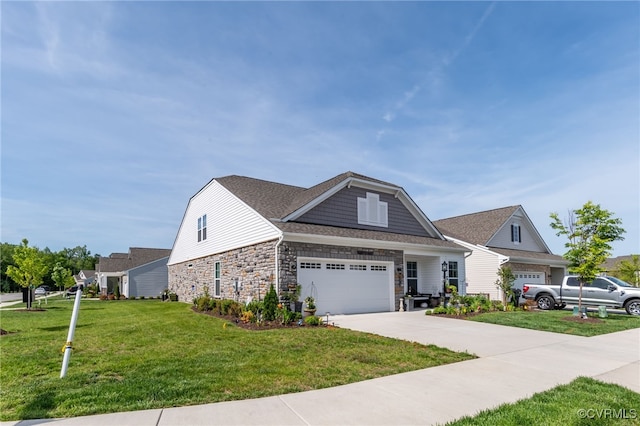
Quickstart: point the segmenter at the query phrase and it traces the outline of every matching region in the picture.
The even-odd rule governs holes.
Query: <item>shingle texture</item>
[[[96,266],[96,272],[123,272],[168,256],[171,254],[171,249],[143,248],[130,248],[129,253],[113,253],[108,257],[100,257]]]
[[[433,224],[444,234],[460,240],[475,244],[486,245],[495,234],[514,213],[514,212],[521,207],[520,205],[506,207],[444,219],[434,221]]]
[[[399,186],[352,172],[346,172],[309,188],[294,186],[234,175],[214,179],[261,215],[285,232],[324,236],[329,236],[421,244],[439,247],[461,248],[457,244],[440,239],[400,234],[348,228],[344,227],[316,225],[311,224],[281,221],[286,216],[294,212],[348,179],[352,178],[379,184],[401,190]]]

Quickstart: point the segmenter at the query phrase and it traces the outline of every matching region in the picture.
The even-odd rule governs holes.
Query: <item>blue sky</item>
[[[590,200],[615,213],[627,231],[624,241],[614,244],[614,256],[640,252],[640,152],[640,3],[628,2],[2,2],[1,96],[2,142],[1,241],[18,244],[23,237],[39,247],[53,250],[84,245],[102,256],[136,247],[171,247],[189,198],[214,177],[236,174],[307,187],[349,170],[401,185],[431,220],[521,203],[552,251],[562,255],[565,241],[551,231],[549,213],[556,211],[562,216]]]

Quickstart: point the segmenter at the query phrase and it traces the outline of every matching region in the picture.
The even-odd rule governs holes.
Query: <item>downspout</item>
[[[275,245],[275,282],[275,287],[277,291],[278,296],[280,296],[280,289],[279,280],[280,276],[279,271],[279,249],[281,244],[282,244],[284,237],[284,233],[281,233]]]

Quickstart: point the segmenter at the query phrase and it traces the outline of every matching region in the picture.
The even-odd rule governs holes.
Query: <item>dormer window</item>
[[[514,244],[518,244],[521,243],[521,229],[519,224],[512,224],[511,227],[511,240]]]
[[[366,192],[366,198],[358,197],[357,201],[358,219],[358,224],[382,227],[388,227],[388,203],[380,201],[379,194]]]

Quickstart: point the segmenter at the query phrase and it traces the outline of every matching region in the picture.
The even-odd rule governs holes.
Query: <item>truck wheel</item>
[[[538,297],[537,301],[537,305],[539,309],[544,310],[548,310],[552,309],[555,305],[555,300],[549,295],[542,295]]]
[[[626,312],[630,315],[636,315],[636,316],[640,315],[640,299],[634,299],[629,301],[625,304],[625,308]]]

